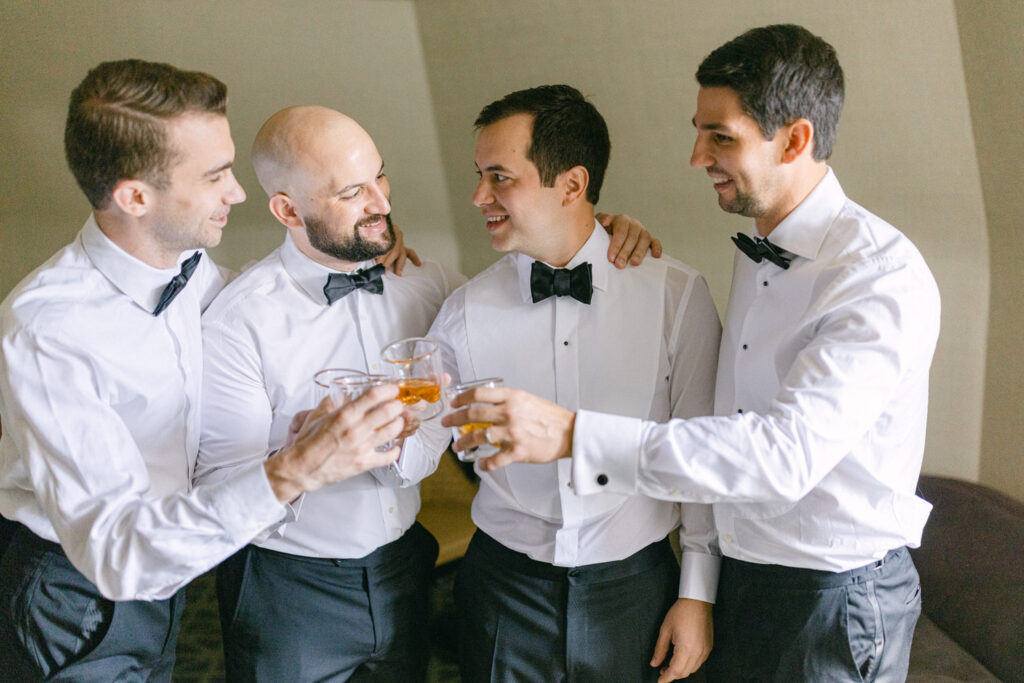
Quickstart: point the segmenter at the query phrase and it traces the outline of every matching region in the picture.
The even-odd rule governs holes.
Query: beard
[[[734,194],[733,198],[729,199],[722,195],[718,195],[718,201],[721,209],[728,213],[732,213],[751,218],[757,218],[765,214],[767,209],[761,198],[752,193],[740,191],[737,186],[735,176],[728,176],[734,183],[733,188]],[[710,170],[725,175],[719,168]]]
[[[386,253],[394,246],[396,237],[390,216],[377,214],[361,220],[355,224],[351,238],[343,241],[332,237],[328,224],[315,216],[307,217],[305,223],[307,236],[311,245],[320,252],[340,260],[352,263],[357,263],[369,260]],[[382,240],[378,242],[366,240],[359,232],[358,228],[362,225],[374,223],[383,216],[388,228],[382,235]]]

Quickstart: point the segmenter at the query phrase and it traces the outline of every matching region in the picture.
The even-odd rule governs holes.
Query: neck
[[[811,161],[793,169],[793,174],[780,189],[779,197],[774,207],[764,214],[755,218],[755,224],[761,237],[767,237],[787,216],[801,204],[826,175],[828,166],[826,162]]]
[[[548,264],[554,267],[563,267],[569,263],[590,237],[595,227],[593,205],[588,205],[588,210],[574,212],[550,232],[556,238],[548,244],[542,245],[533,253],[526,253],[530,257]]]
[[[183,250],[167,248],[154,239],[148,226],[144,221],[115,210],[107,210],[93,210],[94,219],[102,233],[125,252],[151,267],[163,270],[175,267]]]

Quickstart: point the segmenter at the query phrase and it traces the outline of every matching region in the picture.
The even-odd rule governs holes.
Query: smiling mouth
[[[505,215],[486,216],[486,223],[488,230],[493,230],[499,227],[505,223],[509,217],[506,213]]]
[[[386,227],[386,218],[382,215],[376,215],[363,220],[356,224],[356,229],[366,229],[370,231],[383,231]]]

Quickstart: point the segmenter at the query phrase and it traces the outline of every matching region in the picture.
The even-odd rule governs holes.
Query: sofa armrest
[[[974,483],[942,477],[922,476],[919,485],[919,495],[933,504],[934,508],[924,531],[921,547],[911,552],[921,577],[923,610],[934,623],[994,674],[1005,681],[1024,681],[1024,519],[1024,505],[992,489]]]

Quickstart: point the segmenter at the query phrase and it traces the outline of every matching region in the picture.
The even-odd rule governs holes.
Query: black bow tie
[[[541,301],[551,296],[569,296],[585,304],[590,304],[592,297],[592,267],[590,263],[583,263],[570,270],[564,268],[554,269],[539,261],[533,261],[530,280],[532,299],[534,303]]]
[[[153,316],[158,316],[173,300],[185,287],[189,279],[195,270],[201,257],[201,252],[197,251],[190,257],[183,262],[179,274],[174,276],[162,292],[161,296],[157,305],[153,312]]]
[[[756,263],[766,260],[783,269],[788,269],[792,257],[783,255],[783,250],[772,244],[765,238],[754,240],[744,233],[739,233],[734,237],[730,238],[743,253]]]
[[[333,273],[329,275],[323,290],[329,305],[360,288],[379,295],[383,293],[384,286],[382,278],[386,269],[381,263],[370,268],[352,274],[340,273]]]

